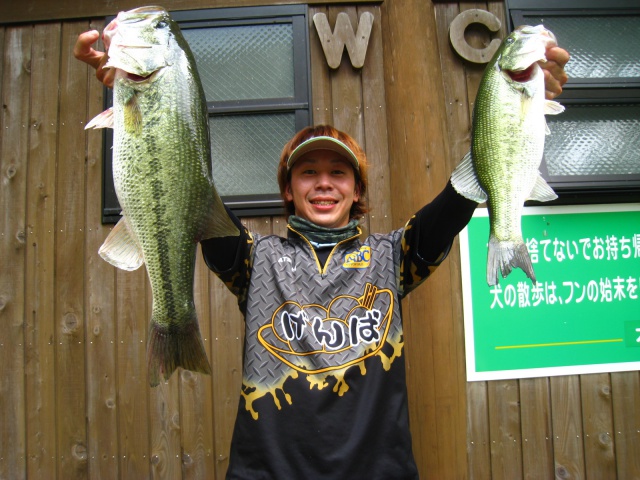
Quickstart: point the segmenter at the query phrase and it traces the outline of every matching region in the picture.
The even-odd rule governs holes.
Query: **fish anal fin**
[[[194,311],[192,318],[184,324],[180,324],[176,321],[165,326],[152,319],[149,332],[147,351],[148,369],[148,378],[150,386],[155,387],[160,383],[161,379],[168,380],[174,371],[179,367],[195,372],[211,375],[212,371],[202,339],[202,338]]]
[[[116,267],[128,271],[133,271],[140,267],[144,262],[142,250],[128,228],[125,217],[123,217],[112,230],[105,240],[99,251],[99,255],[106,261]]]
[[[461,195],[471,200],[481,203],[487,201],[488,197],[486,193],[479,184],[473,164],[471,152],[468,152],[463,158],[459,165],[456,167],[451,176],[451,183],[455,190]]]
[[[95,129],[106,128],[113,128],[114,119],[113,112],[113,108],[111,107],[106,110],[102,112],[92,119],[85,127],[86,130],[91,128]]]
[[[545,181],[540,174],[537,175],[536,181],[532,190],[527,200],[534,200],[542,202],[552,201],[558,198],[557,194],[553,190]]]

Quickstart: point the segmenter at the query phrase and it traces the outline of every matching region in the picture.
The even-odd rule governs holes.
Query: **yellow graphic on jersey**
[[[341,295],[333,299],[327,307],[315,304],[301,305],[292,301],[286,302],[275,311],[270,322],[259,329],[258,336],[260,343],[274,356],[293,369],[309,375],[320,374],[336,370],[344,369],[378,353],[387,340],[390,327],[394,301],[392,293],[389,289],[379,289],[368,282],[361,297]]]

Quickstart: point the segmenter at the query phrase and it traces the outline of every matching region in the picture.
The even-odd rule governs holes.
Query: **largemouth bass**
[[[116,192],[122,211],[122,217],[98,251],[106,261],[123,270],[134,270],[145,263],[152,291],[153,301],[147,347],[149,384],[156,386],[163,376],[166,381],[177,367],[209,374],[211,370],[201,336],[195,309],[193,292],[197,242],[207,238],[238,235],[239,231],[226,213],[211,176],[210,141],[205,97],[192,54],[177,25],[162,7],[142,7],[119,14],[104,30],[103,36],[109,59],[105,67],[117,69],[113,90],[113,107],[94,118],[85,128],[113,127],[114,131],[113,154],[113,175]]]
[[[558,114],[565,110],[559,103],[545,99],[544,75],[538,62],[546,60],[545,53],[547,47],[557,45],[554,34],[541,25],[536,27],[524,26],[518,28],[505,39],[486,68],[479,86],[473,113],[471,150],[452,174],[452,184],[460,194],[479,203],[486,202],[489,210],[490,226],[487,267],[487,281],[490,286],[498,284],[498,272],[506,278],[515,266],[521,268],[532,281],[536,283],[533,266],[521,233],[521,215],[525,200],[549,201],[558,197],[540,175],[539,170],[544,148],[545,136],[549,132],[544,114]]]

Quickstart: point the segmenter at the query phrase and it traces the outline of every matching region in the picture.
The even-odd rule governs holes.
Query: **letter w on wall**
[[[365,12],[361,15],[357,29],[357,33],[354,33],[349,17],[346,13],[340,12],[337,16],[334,31],[331,31],[326,14],[322,13],[318,13],[313,16],[313,20],[321,42],[329,68],[336,69],[339,67],[345,45],[351,61],[353,68],[363,68],[374,17],[370,12]]]

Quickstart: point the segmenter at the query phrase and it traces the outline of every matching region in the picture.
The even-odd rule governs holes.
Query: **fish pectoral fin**
[[[113,108],[111,107],[106,110],[102,112],[92,119],[85,127],[86,130],[92,128],[96,129],[105,128],[113,128],[114,120],[113,112]]]
[[[204,228],[202,232],[200,240],[231,236],[237,236],[241,233],[239,229],[230,217],[224,205],[217,192],[214,192],[214,202],[212,207],[210,208],[208,216],[204,223]]]
[[[140,109],[139,103],[136,95],[134,93],[124,105],[124,128],[126,132],[138,136],[142,134],[142,113]]]
[[[105,261],[118,268],[128,271],[133,271],[140,267],[144,262],[142,250],[128,228],[125,218],[123,217],[112,230],[105,240],[99,250],[99,254]]]
[[[565,107],[559,103],[555,101],[549,100],[545,100],[544,109],[544,114],[547,115],[556,115],[561,113],[565,111]]]
[[[545,202],[557,199],[558,197],[551,187],[545,181],[539,173],[536,182],[527,200],[534,200],[542,202]]]
[[[451,176],[451,183],[455,190],[461,195],[469,199],[479,203],[486,202],[488,198],[487,194],[482,188],[477,178],[473,164],[471,152],[468,152],[463,159],[460,164],[456,167]]]

